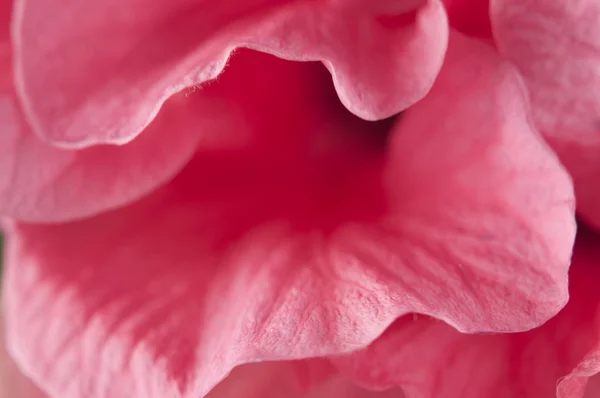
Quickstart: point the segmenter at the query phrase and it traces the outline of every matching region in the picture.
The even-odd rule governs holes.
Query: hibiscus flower
[[[440,1],[242,0],[232,2],[108,0],[87,3],[67,0],[0,0],[2,21],[0,68],[0,212],[7,237],[4,306],[6,349],[16,364],[6,362],[4,389],[17,398],[378,397],[438,398],[583,397],[588,377],[597,372],[596,264],[595,233],[579,233],[569,275],[575,231],[573,180],[582,218],[595,227],[594,188],[587,188],[599,170],[590,155],[599,148],[586,139],[597,136],[598,40],[591,34],[600,9],[592,0],[578,2],[574,11],[549,0]],[[566,27],[558,41],[551,25]]]

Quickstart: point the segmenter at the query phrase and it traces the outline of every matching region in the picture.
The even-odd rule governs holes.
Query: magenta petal
[[[185,0],[108,0],[82,3],[76,0],[17,0],[13,35],[15,40],[18,90],[35,133],[58,146],[82,147],[98,143],[125,143],[138,135],[156,115],[162,103],[174,93],[214,78],[221,72],[231,51],[238,46],[256,48],[291,60],[322,60],[332,72],[340,98],[351,111],[366,119],[384,118],[399,112],[423,97],[431,86],[441,66],[447,41],[448,28],[444,10],[439,0],[431,0],[420,8],[415,21],[395,27],[381,22],[373,15],[351,7],[345,8],[332,2],[256,0],[189,3]],[[415,0],[404,0],[411,6]]]
[[[573,177],[578,204],[578,210],[585,219],[596,227],[600,228],[600,142],[600,61],[600,3],[596,0],[491,0],[491,12],[494,34],[500,51],[519,67],[529,88],[533,105],[534,120]]]
[[[404,387],[408,396],[426,398],[592,398],[598,397],[598,380],[593,380],[588,384],[589,378],[600,372],[600,291],[596,288],[600,282],[600,236],[577,238],[571,274],[571,300],[557,316],[540,327],[524,333],[488,335],[463,335],[442,322],[418,315],[408,316],[398,321],[367,349],[334,360],[339,369],[359,383],[370,388]]]
[[[536,327],[558,311],[567,300],[566,277],[574,232],[572,188],[567,174],[527,123],[526,101],[513,68],[502,62],[491,48],[457,34],[452,37],[445,66],[429,95],[399,118],[386,154],[371,141],[383,125],[360,120],[346,112],[327,88],[329,77],[320,64],[291,62],[251,51],[239,51],[218,81],[193,95],[201,103],[221,104],[224,132],[246,138],[236,147],[201,147],[194,159],[172,182],[137,203],[94,218],[57,225],[15,224],[8,232],[6,292],[8,336],[21,365],[35,382],[59,398],[145,397],[197,398],[205,395],[235,366],[241,363],[342,354],[368,345],[399,316],[416,310],[438,317],[465,331],[514,331]]]

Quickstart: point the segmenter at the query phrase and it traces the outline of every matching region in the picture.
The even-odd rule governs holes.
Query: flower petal
[[[600,171],[600,80],[600,3],[596,0],[491,0],[491,12],[495,38],[502,53],[518,66],[525,78],[531,94],[534,120],[571,174],[574,180],[579,213],[590,223],[600,228]]]
[[[401,279],[406,282],[405,289],[420,284],[413,294],[423,299],[420,311],[431,315],[431,308],[436,308],[435,317],[444,320],[462,331],[501,330],[505,331],[535,327],[558,311],[567,300],[566,277],[574,237],[573,198],[569,177],[532,129],[528,121],[527,105],[519,78],[511,65],[500,60],[492,48],[454,32],[451,38],[445,64],[432,90],[425,99],[407,111],[392,141],[387,179],[397,220],[393,230],[404,239],[387,241],[389,246],[412,253],[396,265],[390,253],[370,249],[370,261],[377,260],[383,265],[392,263],[402,271]],[[457,306],[446,307],[448,299],[457,301]],[[411,298],[414,308],[419,308],[415,300]]]
[[[600,371],[600,362],[598,358],[600,338],[600,293],[597,288],[600,278],[600,236],[577,238],[571,276],[571,300],[558,315],[539,328],[524,333],[489,335],[463,335],[442,322],[418,315],[403,317],[367,349],[335,360],[340,369],[359,383],[370,388],[404,387],[407,395],[425,398],[516,398],[593,398],[591,387],[585,396],[587,379]]]
[[[336,372],[327,360],[303,360],[301,361],[266,362],[242,365],[233,370],[206,398],[328,398],[336,397],[351,398],[404,398],[403,392],[395,388],[383,392],[366,390],[354,384],[349,380]],[[300,383],[300,377],[308,372],[316,372],[320,374],[318,378],[313,380],[310,384]],[[322,373],[327,368],[326,374]]]
[[[94,214],[132,202],[171,179],[192,157],[202,137],[202,126],[217,126],[218,121],[208,119],[198,123],[198,118],[211,113],[207,110],[196,115],[189,112],[189,104],[182,104],[180,98],[174,99],[164,107],[164,111],[148,128],[138,140],[122,146],[104,145],[77,151],[55,148],[36,137],[26,124],[12,93],[0,92],[0,119],[2,126],[0,133],[0,213],[28,222],[52,222],[76,219]]]
[[[122,143],[130,141],[142,131],[156,115],[162,103],[174,93],[191,86],[197,86],[217,76],[225,65],[231,51],[238,46],[257,48],[287,59],[323,61],[332,72],[341,99],[351,111],[366,119],[385,118],[399,112],[423,97],[432,85],[442,63],[447,41],[448,29],[444,9],[439,0],[431,0],[421,7],[410,23],[397,26],[382,23],[374,15],[339,6],[332,2],[261,0],[206,2],[147,0],[108,0],[86,3],[74,0],[62,0],[59,5],[53,0],[16,0],[14,31],[18,88],[27,115],[36,133],[59,146],[82,147],[98,143]],[[402,0],[412,6],[415,0]]]
[[[568,375],[560,379],[557,385],[557,398],[594,398],[600,396],[600,342],[596,341],[594,348]],[[597,326],[594,330],[598,330]]]
[[[2,318],[0,315],[0,397],[5,398],[46,398],[47,396],[41,391],[27,378],[21,373],[8,353],[5,346],[4,335],[4,327]]]
[[[366,346],[400,315],[419,310],[444,319],[464,330],[524,330],[538,325],[559,310],[566,300],[566,277],[574,231],[571,186],[565,171],[528,125],[518,79],[510,65],[502,64],[490,48],[457,35],[452,43],[448,61],[429,96],[400,117],[386,158],[373,141],[386,124],[365,122],[346,112],[326,86],[330,77],[320,64],[285,61],[251,51],[239,51],[219,81],[194,95],[230,108],[226,118],[235,133],[247,138],[239,148],[201,148],[192,162],[171,183],[131,206],[87,220],[59,225],[14,224],[8,233],[7,314],[10,338],[20,363],[40,386],[60,398],[148,397],[202,397],[237,364],[338,354]]]
[[[207,130],[212,134],[218,133],[218,126],[224,123],[218,119],[219,112],[214,105],[202,104],[181,96],[175,97],[166,103],[161,114],[136,141],[123,146],[105,145],[77,151],[56,148],[42,141],[32,133],[21,111],[12,85],[11,58],[8,42],[8,20],[0,35],[0,214],[31,222],[63,221],[87,216],[131,202],[172,178],[192,157],[201,139],[206,140]],[[6,14],[10,15],[10,4],[3,4],[6,8]]]

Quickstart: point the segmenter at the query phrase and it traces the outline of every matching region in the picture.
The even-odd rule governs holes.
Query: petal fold
[[[77,151],[57,148],[39,139],[31,130],[21,108],[15,92],[11,67],[12,57],[8,40],[8,20],[5,20],[0,41],[0,215],[28,222],[54,222],[77,219],[126,204],[137,199],[164,183],[178,173],[194,154],[201,140],[208,132],[218,135],[222,121],[218,120],[219,112],[213,105],[199,103],[181,95],[170,99],[165,105],[161,113],[151,124],[139,139],[126,145],[102,145]],[[6,9],[2,16],[10,15],[10,2],[2,3]]]
[[[575,232],[573,191],[569,177],[529,123],[526,96],[517,72],[510,64],[501,60],[491,47],[453,32],[444,66],[433,88],[426,98],[406,111],[391,144],[390,163],[386,177],[392,202],[399,206],[391,213],[398,217],[393,230],[406,240],[387,243],[411,252],[411,257],[403,259],[404,265],[411,270],[411,263],[426,264],[411,272],[401,267],[406,289],[424,278],[431,283],[421,296],[425,305],[419,312],[429,313],[431,307],[437,308],[435,316],[464,331],[474,332],[487,330],[506,331],[524,330],[537,326],[556,313],[567,302],[566,279]],[[457,312],[441,303],[456,294],[460,294],[460,307],[471,310]],[[391,262],[393,258],[381,249],[376,257],[382,265]]]
[[[2,124],[0,135],[0,214],[29,222],[57,222],[82,218],[129,203],[150,192],[176,175],[193,156],[202,138],[196,119],[200,117],[188,112],[188,107],[182,104],[179,98],[173,99],[139,139],[123,146],[103,145],[81,150],[73,150],[56,148],[41,140],[31,132],[12,92],[0,92],[0,120]],[[214,120],[203,120],[202,125],[215,125]]]
[[[600,2],[593,0],[560,1],[556,0],[491,0],[490,9],[494,34],[499,50],[518,67],[524,77],[530,92],[534,122],[547,139],[571,174],[574,180],[579,212],[590,224],[600,228],[600,162],[600,61]]]
[[[540,327],[524,333],[477,335],[462,334],[442,322],[420,315],[407,316],[399,320],[368,348],[353,354],[335,359],[334,362],[343,373],[367,388],[382,389],[398,386],[405,388],[407,396],[427,398],[554,398],[594,398],[598,392],[596,380],[588,385],[588,379],[600,371],[598,344],[600,340],[600,294],[597,289],[600,278],[600,236],[577,238],[571,276],[571,300],[557,316]]]
[[[342,7],[334,2],[267,0],[250,0],[227,2],[108,0],[84,4],[75,0],[61,0],[60,6],[53,0],[17,0],[13,28],[18,90],[29,121],[38,135],[58,146],[80,148],[99,143],[125,143],[136,137],[152,120],[165,100],[187,87],[199,87],[221,73],[231,52],[238,47],[252,47],[287,59],[323,61],[331,71],[341,100],[354,113],[368,120],[385,118],[401,111],[423,97],[431,86],[442,64],[447,42],[448,27],[443,6],[439,0],[430,0],[416,11],[416,16],[403,24],[382,23],[374,13],[356,12],[355,7]],[[413,8],[414,0],[403,0]]]

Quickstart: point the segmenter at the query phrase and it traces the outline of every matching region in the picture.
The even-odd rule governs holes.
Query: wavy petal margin
[[[31,132],[24,119],[12,92],[0,92],[0,204],[0,213],[22,221],[33,222],[59,222],[77,219],[92,215],[130,203],[160,186],[177,174],[193,156],[203,137],[198,126],[217,125],[214,118],[198,120],[179,99],[171,100],[162,113],[136,141],[123,146],[102,145],[78,151],[56,148],[42,141]]]
[[[403,387],[408,397],[437,398],[515,398],[593,398],[598,396],[599,376],[595,376],[600,370],[600,293],[597,288],[600,278],[600,237],[583,232],[576,242],[571,275],[571,300],[557,316],[540,327],[524,333],[488,335],[463,335],[442,322],[418,315],[404,317],[386,331],[383,336],[366,349],[334,361],[340,370],[363,386],[374,389],[386,389],[396,386]]]
[[[332,2],[264,0],[222,1],[105,0],[85,4],[77,0],[16,0],[13,30],[16,64],[17,87],[30,123],[38,135],[56,146],[80,148],[100,143],[128,143],[145,129],[169,97],[187,87],[197,87],[221,74],[232,51],[238,47],[252,47],[290,60],[320,60],[331,70],[341,101],[354,113],[368,120],[382,119],[397,113],[421,99],[430,88],[442,64],[447,43],[448,27],[444,8],[439,0],[431,0],[421,6],[411,18],[400,23],[388,18],[384,24],[376,15]],[[415,0],[403,0],[413,8]]]
[[[199,144],[215,146],[217,141],[225,139],[221,133],[223,124],[217,105],[198,102],[181,95],[172,98],[165,104],[161,113],[136,141],[123,146],[103,145],[78,151],[56,148],[41,140],[31,131],[20,107],[13,84],[12,59],[8,37],[8,19],[12,3],[4,0],[0,15],[5,18],[0,33],[0,215],[28,222],[57,222],[85,217],[132,202],[174,177],[195,153]]]

